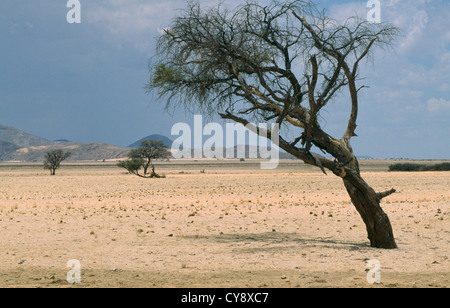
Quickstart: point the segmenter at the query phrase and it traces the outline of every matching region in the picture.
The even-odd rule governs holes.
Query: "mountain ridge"
[[[47,145],[51,144],[52,142],[46,139],[27,133],[19,129],[12,127],[5,126],[0,124],[0,139],[1,141],[10,143],[20,147],[40,146]]]
[[[71,157],[68,161],[93,161],[115,159],[120,159],[126,157],[130,148],[126,148],[104,143],[84,143],[72,142],[65,139],[61,139],[56,141],[51,141],[25,132],[17,128],[5,126],[0,124],[0,161],[4,162],[9,161],[36,162],[44,160],[45,153],[52,150],[59,149],[73,153]]]
[[[102,143],[80,143],[62,139],[51,141],[25,132],[19,129],[12,127],[5,126],[0,124],[0,162],[12,161],[31,162],[43,161],[46,152],[57,149],[71,152],[72,155],[69,161],[95,161],[110,160],[114,159],[118,160],[126,158],[131,148],[136,148],[140,146],[141,141],[151,139],[162,140],[170,149],[172,145],[173,141],[169,138],[163,135],[153,134],[143,138],[131,144],[127,147],[122,147],[110,144]],[[251,153],[256,154],[257,158],[261,158],[258,147],[246,145],[236,145],[232,149],[222,148],[218,149],[226,159],[226,153],[233,153],[231,158],[241,159],[237,155],[240,151],[245,153],[243,158],[248,159]],[[280,159],[296,159],[295,157],[287,153],[280,151],[279,155]],[[373,157],[367,156],[359,156],[360,159],[364,158],[369,159]],[[214,151],[214,148],[202,149],[205,151]],[[190,149],[191,153],[194,158],[194,149]],[[202,155],[204,159],[206,155]]]

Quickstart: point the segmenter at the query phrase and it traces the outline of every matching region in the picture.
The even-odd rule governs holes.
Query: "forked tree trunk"
[[[391,193],[395,192],[395,190],[381,194],[377,194],[374,189],[369,186],[361,176],[356,158],[351,165],[353,166],[351,174],[346,174],[343,178],[344,184],[353,204],[365,223],[371,247],[387,249],[393,249],[397,248],[393,233],[392,227],[389,218],[380,206],[380,202],[382,198]]]
[[[376,193],[371,189],[364,190],[357,188],[349,182],[344,179],[344,184],[353,204],[356,208],[365,223],[371,247],[389,249],[393,249],[397,248],[389,218],[384,212],[380,206],[380,201],[379,201]]]
[[[303,149],[299,149],[283,140],[280,141],[281,148],[292,155],[302,160],[307,164],[313,165],[319,167],[326,174],[325,168],[329,170],[342,179],[353,204],[365,223],[371,247],[386,249],[393,249],[397,248],[389,218],[380,206],[380,201],[391,194],[395,193],[395,188],[385,192],[378,193],[371,187],[366,182],[361,176],[358,160],[353,153],[350,145],[343,140],[335,140],[319,129],[312,127],[313,142],[318,148],[323,149],[330,153],[337,159],[334,162],[319,155],[314,155]],[[220,115],[224,118],[235,120],[237,119],[231,115]],[[238,119],[237,121],[247,126],[248,122]]]
[[[394,189],[382,193],[378,193],[371,187],[367,183],[362,177],[360,173],[359,163],[349,144],[342,140],[340,141],[329,142],[331,138],[320,130],[316,130],[314,133],[315,140],[317,145],[335,155],[341,162],[345,161],[345,164],[339,164],[337,162],[331,162],[326,159],[322,159],[320,166],[324,172],[324,167],[330,170],[336,175],[342,178],[347,191],[353,204],[360,215],[366,227],[371,247],[386,249],[393,249],[397,248],[389,218],[383,210],[380,205],[381,200],[395,192]],[[311,161],[306,160],[307,163],[318,165],[319,160]],[[291,154],[297,154],[294,150]]]
[[[155,172],[155,168],[153,164],[151,167],[152,167],[152,171],[150,177],[151,178],[160,178],[162,177]]]

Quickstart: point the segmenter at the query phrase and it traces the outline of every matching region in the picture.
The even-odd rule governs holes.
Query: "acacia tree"
[[[210,114],[217,113],[223,118],[247,125],[252,120],[276,123],[286,131],[286,127],[300,131],[295,139],[288,139],[287,132],[280,135],[279,147],[308,164],[319,167],[325,174],[328,170],[342,179],[351,200],[364,221],[371,247],[392,249],[397,247],[389,219],[380,206],[380,201],[396,191],[394,189],[378,193],[361,177],[358,161],[351,147],[351,140],[356,134],[360,90],[364,87],[360,85],[359,66],[365,60],[372,60],[374,47],[382,48],[390,47],[398,32],[397,28],[389,24],[372,24],[357,17],[352,17],[341,23],[329,18],[310,1],[279,2],[274,0],[267,7],[256,2],[247,2],[231,12],[220,5],[203,10],[198,2],[190,2],[182,15],[174,19],[158,40],[157,55],[150,65],[151,77],[146,89],[150,92],[156,89],[161,97],[166,99],[168,108],[181,105],[189,109],[193,106]],[[347,126],[341,138],[334,137],[324,131],[321,124],[321,111],[334,100],[347,90],[350,110]],[[333,156],[332,160],[310,152],[313,146]],[[255,133],[271,138],[271,132],[255,127]]]
[[[44,169],[50,170],[50,175],[55,175],[57,169],[61,168],[60,167],[61,162],[65,160],[71,156],[72,154],[69,152],[65,152],[62,150],[54,150],[47,152],[45,155],[44,165]]]
[[[162,177],[155,172],[155,167],[153,163],[154,160],[164,160],[170,158],[170,152],[167,147],[162,141],[158,140],[146,140],[141,142],[140,148],[134,149],[131,150],[128,155],[128,160],[123,161],[118,163],[117,166],[127,169],[131,173],[135,174],[141,177],[150,178],[158,178]],[[143,175],[139,175],[139,170],[143,167]],[[151,172],[149,172],[149,168],[151,168]]]

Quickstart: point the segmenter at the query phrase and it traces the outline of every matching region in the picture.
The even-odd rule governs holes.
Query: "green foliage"
[[[131,150],[128,155],[128,159],[117,164],[118,167],[124,168],[130,172],[139,176],[140,176],[139,171],[142,167],[144,172],[142,177],[159,177],[155,172],[153,162],[155,160],[168,160],[171,154],[166,145],[162,141],[158,140],[147,140],[141,142],[141,147],[136,149]],[[149,173],[149,169],[151,166],[151,173]]]
[[[166,64],[160,63],[154,68],[152,83],[156,86],[159,87],[163,87],[167,84],[175,82],[180,79],[183,77],[182,76],[179,71],[178,71]]]
[[[394,164],[389,166],[389,171],[422,171],[423,166],[418,164],[404,163],[397,163],[399,164]]]
[[[411,172],[430,171],[450,171],[450,163],[444,163],[432,165],[415,164],[411,163],[397,163],[399,164],[394,164],[389,166],[389,171],[400,171]]]
[[[139,175],[139,171],[142,167],[143,163],[143,161],[139,159],[127,159],[129,160],[122,161],[117,164],[118,167],[124,168],[129,172],[134,174]]]
[[[131,150],[128,156],[130,158],[138,158],[146,160],[154,160],[162,159],[160,160],[168,159],[171,154],[167,146],[163,142],[159,140],[155,140],[146,140],[141,142],[141,147],[136,149]]]

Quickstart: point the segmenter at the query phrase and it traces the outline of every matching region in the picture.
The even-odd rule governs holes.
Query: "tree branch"
[[[335,173],[336,171],[335,164],[330,160],[317,154],[311,153],[305,149],[300,149],[294,146],[286,141],[281,137],[279,137],[279,142],[278,146],[289,153],[305,162],[307,164],[319,167],[326,176],[327,174],[325,167]],[[245,119],[238,117],[234,115],[229,112],[225,113],[218,113],[222,118],[231,120],[241,124],[247,127],[256,134],[267,138],[272,140],[272,135],[271,131],[252,125],[251,127],[249,126],[250,122]]]
[[[379,193],[377,193],[377,197],[380,202],[383,198],[390,196],[390,195],[395,193],[396,191],[395,189],[391,189],[391,190]]]

